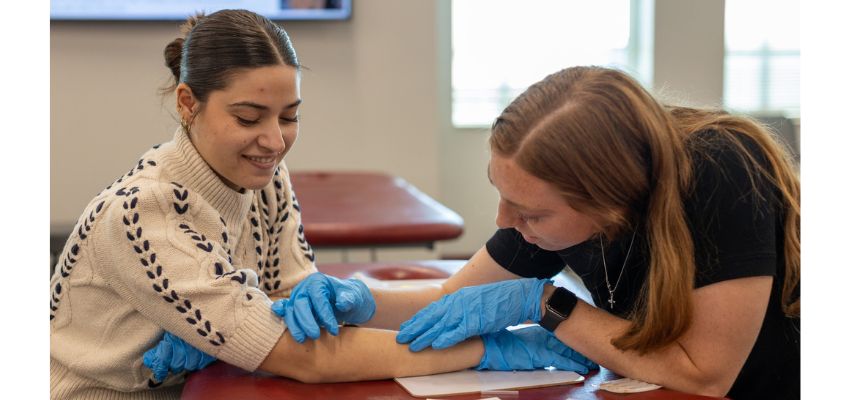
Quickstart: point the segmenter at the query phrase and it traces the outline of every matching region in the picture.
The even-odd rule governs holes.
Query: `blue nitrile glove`
[[[155,380],[161,382],[171,373],[176,374],[185,371],[196,371],[204,368],[217,359],[193,347],[178,337],[166,332],[162,340],[155,346],[144,353],[143,360],[144,365],[153,371]]]
[[[338,324],[342,322],[357,324],[363,323],[371,319],[375,312],[376,306],[374,299],[369,289],[362,281],[354,279],[343,280],[317,272],[308,276],[294,288],[289,299],[279,300],[273,303],[272,310],[278,315],[283,317],[293,338],[300,343],[304,342],[305,338],[317,339],[320,335],[320,325],[333,335],[337,335],[339,331]]]
[[[540,326],[531,326],[510,331],[505,329],[481,336],[484,346],[484,355],[476,370],[530,370],[553,366],[560,370],[574,371],[581,374],[587,374],[590,369],[598,369],[598,365],[567,346],[551,333]]]
[[[450,347],[470,337],[498,331],[506,327],[516,325],[529,320],[538,323],[541,317],[540,304],[544,286],[549,280],[526,278],[503,281],[477,286],[465,287],[452,294],[446,295],[419,311],[409,320],[401,324],[396,340],[400,344],[410,343],[410,350],[416,352],[431,346],[435,349],[442,349]]]

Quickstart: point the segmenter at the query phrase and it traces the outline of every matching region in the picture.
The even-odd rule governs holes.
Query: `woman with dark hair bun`
[[[51,397],[65,399],[178,399],[187,370],[200,369],[216,358],[250,371],[260,370],[308,382],[363,380],[444,372],[472,367],[496,369],[540,368],[551,365],[586,372],[594,364],[561,344],[535,341],[534,330],[514,335],[497,334],[488,346],[476,337],[448,350],[413,353],[394,341],[395,331],[337,326],[341,323],[364,324],[375,314],[375,300],[362,281],[336,279],[316,272],[313,251],[304,238],[299,208],[283,159],[294,144],[299,131],[300,65],[286,31],[266,18],[246,10],[224,10],[205,16],[191,17],[183,27],[184,36],[169,43],[163,54],[176,82],[165,91],[175,93],[180,125],[172,140],[150,149],[123,175],[97,195],[84,210],[51,276]],[[330,334],[320,334],[312,313]],[[332,302],[323,308],[310,309],[328,299]]]

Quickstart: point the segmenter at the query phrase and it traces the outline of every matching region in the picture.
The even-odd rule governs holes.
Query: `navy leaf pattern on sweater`
[[[50,320],[55,319],[55,313],[58,309],[61,300],[62,284],[70,275],[76,263],[79,259],[79,254],[80,246],[87,237],[97,217],[102,210],[106,200],[102,200],[89,212],[88,216],[84,215],[77,224],[75,231],[77,232],[77,237],[68,239],[74,242],[65,252],[62,256],[62,263],[59,269],[60,279],[58,279],[51,292],[50,313]]]
[[[233,264],[232,258],[232,254],[230,248],[228,230],[227,225],[224,219],[219,215],[219,219],[222,225],[222,234],[221,232],[222,243],[225,249],[228,256],[228,263]]]
[[[262,247],[262,243],[260,239],[260,233],[261,231],[259,217],[255,204],[252,204],[250,208],[249,221],[251,225],[251,234],[254,240],[257,267],[258,281],[260,285],[264,285],[264,279],[263,272],[264,268]]]
[[[123,182],[127,178],[132,176],[145,168],[146,164],[149,167],[153,167],[158,166],[156,162],[152,160],[148,160],[141,158],[134,167],[130,169],[127,173],[123,175],[111,184],[107,186],[104,190],[109,190],[115,185]]]
[[[57,280],[50,294],[50,320],[56,319],[56,312],[59,308],[59,303],[62,299],[62,284],[71,276],[71,272],[79,259],[80,245],[86,240],[95,220],[102,210],[106,202],[105,199],[91,209],[87,217],[85,213],[76,226],[77,237],[69,239],[75,242],[69,247],[66,246],[66,250],[62,257],[62,263],[59,267],[59,271],[60,279]]]
[[[191,300],[180,295],[173,289],[169,288],[169,280],[165,275],[163,266],[159,263],[154,250],[149,241],[144,238],[144,232],[137,209],[138,203],[137,190],[126,192],[127,197],[122,205],[126,211],[123,221],[128,239],[139,257],[139,262],[154,291],[158,293],[166,302],[173,304],[178,312],[184,315],[185,320],[194,328],[199,335],[205,338],[214,346],[219,346],[225,342],[224,336],[214,328],[210,322],[204,318],[201,310],[193,306]],[[212,251],[212,243],[207,241],[205,235],[195,232],[188,224],[184,223],[179,226],[184,232],[192,237],[198,247],[208,251]],[[188,196],[177,196],[185,198]]]
[[[304,229],[303,224],[299,224],[299,227],[297,232],[299,245],[303,252],[304,256],[312,262],[315,262],[315,254],[312,248],[306,240],[304,233]],[[295,210],[300,213],[301,209],[293,189],[291,199],[292,205]]]

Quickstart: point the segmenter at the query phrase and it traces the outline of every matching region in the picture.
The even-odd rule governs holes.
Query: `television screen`
[[[263,15],[272,20],[337,20],[348,19],[351,14],[351,0],[220,0],[216,1],[168,0],[51,0],[51,20],[184,20],[189,16],[203,10],[207,14],[223,9],[247,9]]]

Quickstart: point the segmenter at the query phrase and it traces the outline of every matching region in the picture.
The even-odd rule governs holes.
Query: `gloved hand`
[[[515,279],[477,286],[465,287],[452,294],[446,295],[421,310],[410,319],[402,324],[396,338],[397,342],[403,344],[412,342],[409,347],[411,351],[417,352],[431,346],[435,349],[442,349],[450,347],[470,337],[498,331],[506,327],[519,324],[529,320],[538,323],[541,317],[540,304],[544,286],[549,280],[528,278]]]
[[[477,370],[529,370],[553,366],[560,370],[574,371],[581,374],[587,374],[590,369],[598,369],[598,365],[564,344],[550,332],[539,326],[531,326],[510,331],[504,329],[497,332],[481,336],[485,351]]]
[[[283,317],[293,338],[300,343],[304,342],[305,338],[317,339],[320,335],[320,325],[333,335],[337,335],[339,331],[338,324],[342,322],[357,324],[363,323],[371,319],[375,312],[376,307],[374,299],[369,289],[362,281],[354,279],[341,280],[318,272],[308,276],[294,288],[289,299],[279,300],[273,303],[272,310],[278,315]]]
[[[166,332],[162,340],[155,346],[144,353],[143,360],[144,365],[153,371],[155,380],[159,382],[163,381],[169,374],[169,372],[176,374],[185,371],[196,371],[204,368],[216,359],[190,345],[178,337]]]

